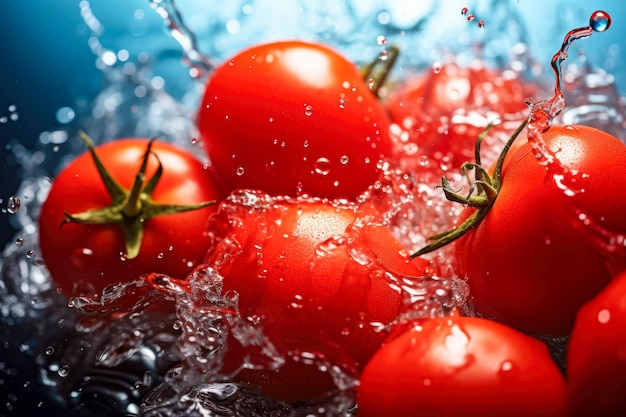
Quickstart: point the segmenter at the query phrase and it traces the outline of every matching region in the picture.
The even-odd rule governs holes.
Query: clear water
[[[341,390],[320,403],[295,406],[275,401],[228,380],[228,375],[221,375],[220,358],[225,333],[234,332],[242,341],[254,339],[254,366],[279,367],[281,359],[259,328],[236,319],[237,299],[221,292],[221,277],[209,269],[198,270],[191,279],[192,291],[182,291],[174,279],[153,275],[105,292],[99,300],[75,299],[68,303],[56,290],[38,253],[37,226],[38,211],[50,188],[51,176],[85,148],[70,127],[40,133],[40,151],[29,151],[19,143],[11,143],[10,150],[23,169],[24,179],[14,197],[5,201],[7,212],[21,229],[3,251],[0,267],[0,337],[7,349],[24,354],[32,363],[51,401],[69,410],[117,415],[197,416],[350,416],[355,415],[354,380],[326,363]],[[172,0],[148,0],[180,47],[187,76],[184,87],[169,85],[158,71],[166,57],[145,55],[130,57],[108,49],[102,34],[105,29],[87,1],[80,2],[80,12],[91,33],[89,43],[104,77],[104,86],[94,101],[77,100],[75,106],[58,110],[57,119],[69,122],[76,118],[97,144],[119,136],[157,136],[184,147],[200,157],[204,154],[192,119],[204,82],[220,59],[255,41],[276,39],[278,29],[263,24],[275,10],[265,2],[232,1],[229,9],[203,19]],[[297,10],[280,9],[299,17],[281,29],[305,38],[316,38],[341,48],[354,60],[364,62],[385,54],[387,46],[397,43],[406,45],[395,76],[399,80],[418,70],[434,67],[451,59],[463,65],[478,57],[495,66],[510,68],[544,82],[550,76],[541,72],[525,47],[528,35],[523,20],[511,2],[493,1],[483,8],[451,9],[447,2],[423,2],[409,13],[397,2],[303,2]],[[405,172],[388,165],[384,176],[361,198],[383,208],[383,220],[411,252],[422,247],[429,235],[451,227],[460,207],[447,202],[440,191],[425,183],[419,172]],[[626,141],[623,118],[625,99],[619,95],[613,76],[581,57],[563,70],[563,88],[567,106],[555,117],[557,121],[596,125]],[[450,253],[445,249],[429,255],[439,266],[433,275],[405,285],[406,313],[399,320],[447,313],[452,308],[462,308],[468,294],[466,284],[456,277]],[[562,359],[563,340],[548,341],[557,360]],[[241,198],[236,204],[254,204],[254,198]],[[450,173],[451,179],[463,184],[462,175]],[[434,40],[422,48],[424,36]],[[410,153],[399,153],[400,157],[411,158]]]

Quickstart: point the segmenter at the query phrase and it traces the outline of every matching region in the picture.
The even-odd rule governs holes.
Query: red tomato
[[[564,378],[552,360],[545,345],[539,341],[509,327],[486,319],[456,316],[456,317],[427,319],[400,336],[388,342],[377,352],[364,369],[358,391],[358,417],[448,416],[479,417],[567,416],[567,393]]]
[[[292,200],[249,207],[230,203],[231,197],[220,206],[209,227],[215,242],[205,261],[216,268],[223,276],[224,291],[236,291],[239,295],[239,307],[242,317],[252,321],[260,319],[266,335],[287,362],[276,371],[264,370],[243,370],[236,378],[258,385],[267,394],[279,400],[292,401],[312,400],[335,387],[329,373],[320,371],[316,365],[308,363],[302,356],[308,353],[340,368],[352,377],[357,377],[359,370],[380,346],[386,333],[375,329],[395,319],[403,307],[399,285],[392,285],[390,274],[396,277],[423,275],[426,261],[410,262],[407,252],[386,227],[375,223],[357,224],[354,209],[311,200]],[[233,362],[232,345],[227,353],[226,368],[237,368],[241,364]],[[250,201],[259,199],[246,197]]]
[[[341,55],[326,46],[297,41],[290,41],[255,46],[240,53],[219,67],[210,77],[197,118],[197,123],[211,161],[232,189],[246,188],[259,189],[278,195],[299,195],[303,193],[328,198],[354,198],[376,180],[379,172],[378,161],[390,155],[389,120],[385,110],[361,78],[358,69]]]
[[[108,207],[113,203],[90,154],[85,153],[74,160],[57,176],[40,213],[39,226],[41,252],[50,274],[66,296],[99,294],[107,285],[133,280],[148,272],[158,272],[182,279],[205,255],[209,242],[205,227],[209,214],[216,209],[210,207],[143,220],[147,203],[142,203],[142,211],[134,218],[125,218],[125,222],[137,221],[143,224],[143,236],[138,255],[132,259],[127,258],[126,240],[120,223],[94,224],[63,223],[68,212],[72,214]],[[146,178],[152,178],[158,167],[157,156],[163,168],[163,172],[151,196],[151,201],[163,204],[192,204],[219,199],[222,195],[201,162],[183,150],[162,142],[154,142],[147,165]],[[124,188],[129,189],[140,169],[148,143],[147,139],[119,139],[96,148],[97,155],[113,178]]]
[[[446,64],[438,72],[432,71],[413,77],[390,94],[385,104],[393,120],[410,134],[400,143],[404,148],[400,156],[403,164],[414,170],[434,169],[438,175],[450,169],[457,170],[463,162],[474,160],[474,145],[478,136],[490,122],[500,119],[502,123],[491,128],[483,143],[483,150],[493,149],[490,155],[485,155],[485,161],[493,161],[498,151],[512,132],[527,115],[524,100],[536,94],[537,86],[523,80],[514,72],[493,70],[482,66],[462,67],[455,64]]]
[[[537,160],[529,142],[522,142],[506,155],[502,172],[502,185],[495,202],[483,220],[455,243],[460,274],[467,276],[475,308],[479,313],[534,334],[563,336],[571,332],[577,310],[609,283],[612,273],[607,264],[609,258],[606,251],[596,240],[594,230],[584,226],[583,215],[608,231],[626,233],[626,200],[619,191],[626,188],[626,146],[613,136],[593,128],[581,126],[552,126],[542,137],[569,173],[557,163],[547,166]],[[468,217],[474,210],[468,207],[462,217]]]
[[[575,325],[569,343],[567,361],[571,408],[575,416],[615,416],[622,415],[626,409],[626,346],[626,272],[614,280],[598,295],[582,307],[578,313]]]

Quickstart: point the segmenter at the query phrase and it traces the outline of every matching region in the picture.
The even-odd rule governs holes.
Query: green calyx
[[[61,227],[67,223],[90,224],[119,224],[123,231],[126,243],[126,259],[132,259],[138,257],[143,237],[143,226],[146,221],[155,217],[180,213],[200,209],[212,205],[215,201],[206,202],[195,204],[162,204],[154,202],[151,196],[163,173],[163,167],[157,156],[151,150],[154,139],[149,141],[139,170],[135,177],[132,187],[128,190],[121,186],[113,177],[103,164],[98,155],[92,140],[82,131],[78,133],[87,146],[99,174],[112,201],[111,206],[72,214],[65,212],[65,219],[61,222]],[[146,181],[146,168],[150,153],[157,157],[158,167],[154,175]]]
[[[400,49],[396,46],[391,45],[385,52],[385,54],[378,57],[376,59],[364,66],[361,72],[362,79],[369,85],[370,89],[375,96],[379,98],[380,89],[384,84],[388,77],[400,53]]]
[[[473,169],[476,177],[470,183],[470,192],[466,195],[460,194],[460,190],[454,190],[446,178],[442,176],[442,183],[441,187],[447,200],[459,203],[477,209],[464,222],[452,229],[430,237],[430,243],[411,255],[411,259],[415,258],[443,247],[464,235],[479,224],[485,217],[495,202],[501,187],[503,162],[513,143],[528,123],[526,119],[516,130],[508,140],[499,156],[492,176],[481,165],[480,149],[482,141],[493,124],[489,124],[478,137],[474,149],[476,163],[465,162],[460,168],[465,175]]]

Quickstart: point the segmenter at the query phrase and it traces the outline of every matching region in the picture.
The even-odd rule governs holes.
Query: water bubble
[[[463,7],[461,10],[461,14],[465,16],[465,14],[466,16],[468,12],[468,8],[467,7]]]
[[[310,105],[305,105],[305,115],[307,116],[311,116],[313,113],[313,107]]]
[[[315,173],[325,176],[329,174],[331,165],[329,160],[324,157],[320,157],[315,163]]]
[[[484,20],[479,20],[478,25],[479,28],[483,28],[485,24]]]
[[[26,254],[26,256],[29,260],[30,259],[34,258],[35,254],[35,251],[33,250],[28,250]]]
[[[237,176],[241,176],[243,175],[245,171],[244,167],[241,166],[236,169],[236,174]]]
[[[49,356],[53,354],[55,352],[55,348],[52,346],[48,346],[45,350],[45,354]]]
[[[24,238],[22,237],[18,237],[15,242],[18,247],[22,247],[24,243]]]
[[[381,35],[380,34],[377,38],[377,44],[381,46],[386,44],[387,42],[387,40],[385,36]]]
[[[389,51],[388,50],[384,50],[379,53],[379,58],[381,61],[385,61],[387,60],[389,55]]]
[[[432,70],[434,74],[438,74],[440,73],[442,69],[442,64],[439,62],[437,61],[432,64]]]
[[[474,14],[470,14],[468,15],[467,16],[467,20],[469,21],[473,21],[475,18]]]
[[[11,196],[8,198],[7,205],[7,209],[8,213],[12,214],[16,214],[19,210],[21,205],[21,201],[19,197],[15,196]]]
[[[347,155],[343,155],[342,157],[341,155],[340,162],[342,165],[346,165],[349,161],[349,157]]]
[[[339,107],[340,109],[344,109],[345,107],[345,102],[346,104],[345,98],[340,98],[338,102],[339,103]]]
[[[600,10],[593,13],[590,18],[590,26],[594,31],[598,32],[602,32],[608,30],[611,24],[611,18],[609,14]]]

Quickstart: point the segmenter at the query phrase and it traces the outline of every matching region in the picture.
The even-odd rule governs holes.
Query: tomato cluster
[[[622,408],[625,333],[623,327],[626,277],[615,278],[624,270],[625,254],[619,250],[626,227],[626,200],[621,193],[626,185],[626,145],[606,133],[583,126],[551,126],[540,138],[555,159],[546,162],[538,156],[536,139],[516,139],[518,125],[528,118],[524,99],[538,92],[538,87],[511,71],[449,65],[394,86],[385,101],[374,95],[354,64],[327,46],[293,40],[255,46],[226,61],[211,74],[196,118],[213,172],[191,155],[158,141],[116,140],[79,157],[58,175],[40,215],[41,249],[50,273],[66,296],[99,294],[105,286],[153,272],[184,280],[193,267],[210,268],[223,277],[223,292],[236,295],[239,318],[260,328],[284,363],[271,369],[250,361],[243,345],[229,344],[220,367],[237,382],[256,388],[275,399],[295,403],[321,400],[338,388],[333,372],[340,372],[357,381],[358,415],[565,416],[576,410],[610,413]],[[410,255],[401,231],[391,228],[377,198],[390,168],[421,178],[436,178],[474,160],[478,151],[487,151],[491,168],[483,168],[478,160],[465,166],[474,191],[464,196],[444,179],[442,196],[465,204],[454,230],[440,234],[429,250],[452,244],[451,262],[459,279],[466,280],[471,293],[462,308],[440,309],[434,318],[416,314],[416,304],[424,301],[414,287],[441,269],[436,260],[422,260],[423,250]],[[571,335],[566,378],[538,337],[563,337]],[[499,120],[489,132],[484,127]]]

